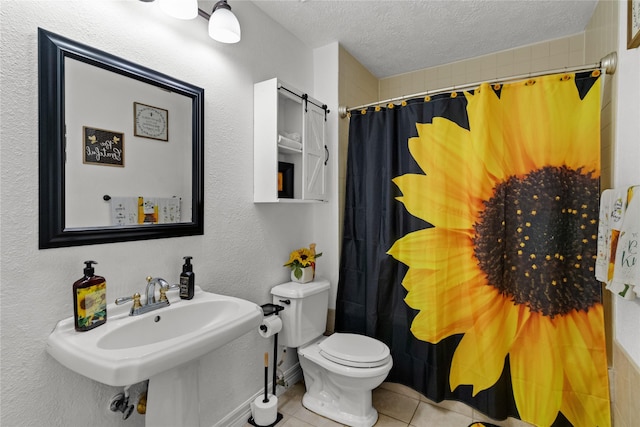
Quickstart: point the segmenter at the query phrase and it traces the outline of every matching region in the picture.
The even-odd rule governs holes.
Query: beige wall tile
[[[564,68],[569,66],[569,53],[563,53],[561,54],[555,54],[548,57],[548,63],[549,69],[559,69]]]
[[[630,361],[630,374],[629,383],[630,403],[628,408],[624,408],[628,413],[628,419],[636,422],[637,423],[639,422],[640,412],[640,372]]]
[[[425,70],[424,71],[425,86],[425,90],[438,89],[438,87],[434,85],[438,77],[438,72],[437,67],[432,67],[434,68],[429,68]]]
[[[532,58],[531,50],[531,46],[528,46],[519,48],[513,50],[514,52],[514,62],[518,63],[519,62],[530,62]]]
[[[530,68],[530,72],[538,73],[553,69],[549,63],[549,56],[544,56],[546,57],[541,57],[536,59],[532,59],[531,67]]]
[[[549,42],[549,56],[559,55],[563,55],[568,56],[570,49],[570,38],[564,38],[555,40]]]
[[[640,370],[633,362],[622,348],[618,344],[614,342],[613,349],[613,368],[615,372],[614,379],[614,390],[615,400],[613,403],[613,411],[615,422],[615,427],[630,427],[636,425],[640,411],[640,403],[638,397],[640,390]]]
[[[514,65],[515,64],[512,63],[504,65],[499,65],[497,68],[496,74],[498,78],[507,78],[511,76],[513,76],[517,74],[519,74],[514,71]]]
[[[544,43],[535,44],[531,46],[531,57],[532,61],[536,61],[540,59],[549,57],[550,53],[550,42],[542,42]]]
[[[517,62],[513,64],[513,69],[514,75],[523,75],[532,72],[532,66],[530,61],[525,61],[527,62]]]
[[[569,37],[569,51],[572,52],[583,52],[585,48],[584,43],[584,33],[582,33]]]
[[[573,67],[582,65],[586,62],[584,58],[584,51],[573,51],[569,53],[569,57],[568,66]]]

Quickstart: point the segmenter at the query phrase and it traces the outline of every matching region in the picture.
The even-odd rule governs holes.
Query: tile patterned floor
[[[373,391],[373,404],[379,413],[379,418],[374,427],[466,427],[474,421],[484,421],[493,423],[502,427],[531,427],[527,423],[511,418],[505,421],[494,421],[460,402],[447,401],[436,404],[415,391],[399,384],[389,383],[384,383]],[[301,402],[305,389],[302,381],[289,388],[286,393],[279,396],[279,412],[284,416],[276,427],[342,427],[342,425],[312,412],[303,407]],[[252,427],[249,423],[244,427]]]

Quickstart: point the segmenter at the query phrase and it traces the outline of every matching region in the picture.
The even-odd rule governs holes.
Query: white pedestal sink
[[[261,307],[249,301],[207,292],[197,286],[193,300],[182,300],[176,295],[169,295],[171,305],[151,312],[135,316],[129,316],[129,307],[108,305],[108,319],[106,324],[86,332],[75,332],[73,317],[60,321],[47,339],[47,352],[63,365],[75,372],[102,383],[113,386],[127,386],[149,379],[146,421],[147,426],[198,426],[198,358],[257,328],[261,322],[263,315]]]

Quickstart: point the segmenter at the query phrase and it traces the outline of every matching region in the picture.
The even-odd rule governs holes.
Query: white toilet
[[[378,414],[372,405],[372,390],[381,384],[387,376],[393,364],[389,349],[384,343],[372,338],[355,334],[335,333],[327,337],[323,335],[325,331],[330,283],[324,279],[317,279],[312,282],[303,284],[291,282],[272,287],[273,303],[286,307],[280,313],[283,324],[279,337],[279,344],[298,349],[299,362],[303,372],[306,388],[302,403],[309,410],[340,423],[355,427],[371,427],[377,422]]]

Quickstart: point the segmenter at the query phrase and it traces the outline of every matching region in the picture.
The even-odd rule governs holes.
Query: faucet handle
[[[120,297],[115,300],[115,304],[117,305],[121,305],[125,303],[133,300],[133,296],[128,296],[130,297]]]
[[[138,309],[142,306],[140,300],[141,296],[139,293],[135,293],[133,296],[133,303],[132,310],[134,310]]]
[[[164,301],[168,301],[166,294],[169,290],[175,289],[179,289],[181,285],[177,284],[173,284],[171,285],[161,286],[159,290],[160,292],[160,297],[159,301],[163,302]]]
[[[168,301],[166,294],[168,288],[162,287],[161,286],[159,290],[160,294],[160,298],[159,301],[161,302]]]
[[[116,305],[120,305],[130,301],[133,301],[133,305],[132,309],[136,309],[141,307],[140,298],[141,297],[139,293],[135,293],[133,296],[127,297],[121,297],[116,299],[115,302]]]

